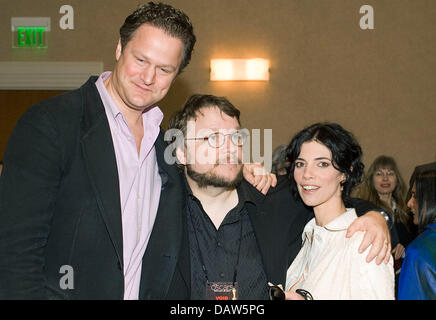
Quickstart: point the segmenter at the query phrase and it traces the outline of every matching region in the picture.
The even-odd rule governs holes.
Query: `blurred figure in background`
[[[418,171],[414,177],[414,183],[412,187],[410,199],[407,204],[414,214],[414,221],[418,226],[419,235],[407,248],[399,281],[398,299],[403,300],[436,300],[436,167],[427,171]]]
[[[287,174],[287,170],[290,166],[290,162],[287,158],[287,146],[286,144],[282,144],[275,148],[272,154],[272,165],[271,172],[277,175],[285,175]]]
[[[398,282],[401,265],[404,255],[405,249],[416,236],[416,228],[413,223],[412,219],[406,204],[406,187],[394,158],[382,155],[375,159],[369,168],[362,184],[359,189],[359,197],[372,202],[384,210],[389,212],[393,220],[393,224],[396,229],[399,238],[399,242],[392,251],[395,260],[396,282],[396,287],[398,290]]]
[[[414,171],[411,176],[409,182],[409,188],[406,199],[407,203],[410,200],[411,196],[412,188],[414,184],[417,174],[425,171],[436,170],[436,162],[431,162],[433,163],[429,163],[421,165],[415,167]],[[418,223],[413,222],[416,224]]]

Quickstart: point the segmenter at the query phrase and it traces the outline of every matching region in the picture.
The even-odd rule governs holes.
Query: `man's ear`
[[[116,51],[116,61],[118,61],[121,55],[122,51],[121,39],[120,38],[117,44]]]
[[[185,153],[181,148],[177,147],[175,151],[176,153],[176,157],[178,161],[180,164],[185,165],[187,164],[186,154]]]

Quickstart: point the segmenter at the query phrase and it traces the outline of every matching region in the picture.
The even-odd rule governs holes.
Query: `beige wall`
[[[435,136],[436,132],[436,1],[431,0],[230,0],[168,0],[167,2],[185,11],[192,19],[198,40],[191,64],[176,82],[172,90],[160,105],[166,114],[165,126],[170,115],[193,93],[209,93],[226,96],[241,110],[243,123],[249,128],[273,128],[273,146],[288,142],[291,136],[306,125],[319,121],[335,121],[354,132],[364,149],[366,166],[379,154],[387,154],[395,157],[407,181],[415,165],[436,160]],[[137,0],[50,1],[18,0],[3,2],[0,12],[0,61],[103,61],[107,71],[113,67],[115,46],[118,39],[118,30],[124,19],[138,4]],[[262,57],[271,59],[271,81],[250,83],[221,83],[209,81],[209,59],[216,57],[241,58]],[[11,16],[44,16],[53,19],[48,50],[19,50],[11,48],[10,21]],[[60,4],[71,4],[75,11],[75,30],[63,31],[58,26]],[[360,30],[359,25],[359,8],[365,4],[373,5],[375,12],[375,30]],[[0,100],[0,108],[7,108]]]

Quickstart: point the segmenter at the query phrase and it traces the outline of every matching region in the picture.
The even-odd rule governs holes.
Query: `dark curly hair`
[[[287,155],[291,165],[288,174],[292,184],[292,188],[294,196],[298,197],[298,193],[296,184],[293,175],[295,167],[295,161],[298,157],[300,153],[302,144],[306,142],[315,141],[320,143],[327,147],[332,152],[332,165],[339,171],[345,174],[346,179],[342,184],[343,188],[342,193],[342,200],[348,199],[352,190],[361,181],[364,170],[364,165],[361,161],[362,151],[360,146],[352,134],[336,123],[316,123],[306,128],[295,135],[288,146],[287,151]]]
[[[124,23],[120,29],[120,34],[121,48],[123,49],[131,39],[135,31],[144,24],[147,24],[160,29],[164,31],[171,36],[178,38],[184,43],[184,52],[181,64],[178,72],[180,73],[190,62],[192,53],[196,40],[193,30],[193,27],[187,15],[181,11],[166,4],[149,2],[146,4],[141,6],[126,18]]]

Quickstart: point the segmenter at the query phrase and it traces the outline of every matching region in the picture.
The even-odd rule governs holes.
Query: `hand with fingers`
[[[359,253],[363,252],[371,245],[372,245],[366,259],[369,264],[375,257],[377,266],[383,262],[387,264],[391,256],[391,242],[390,233],[385,218],[377,211],[371,211],[356,219],[348,228],[346,237],[349,238],[357,231],[361,231],[365,232],[364,238],[359,248]]]
[[[250,163],[248,164],[244,164],[243,168],[243,172],[244,178],[258,190],[263,194],[267,194],[270,187],[275,187],[277,183],[277,179],[275,174],[270,173],[266,171],[263,165],[258,163]]]

